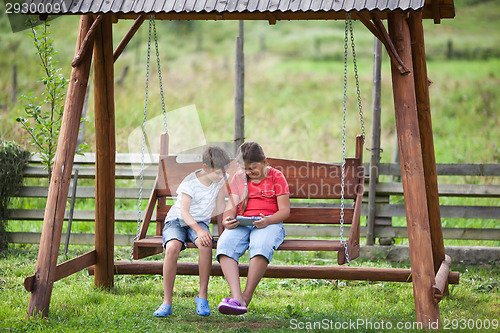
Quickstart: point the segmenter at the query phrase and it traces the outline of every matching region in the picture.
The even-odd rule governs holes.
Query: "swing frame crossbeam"
[[[401,282],[412,283],[411,269],[345,266],[331,265],[320,266],[316,265],[269,265],[263,277],[266,278],[285,278],[339,280],[385,282]],[[116,275],[161,275],[163,264],[161,261],[116,261],[114,266]],[[178,262],[177,267],[177,275],[198,275],[198,264],[194,262]],[[459,272],[450,272],[447,276],[447,280],[442,281],[450,284],[459,284]],[[219,263],[212,263],[210,276],[224,276]],[[246,277],[248,273],[249,264],[239,264],[240,277]],[[90,266],[89,271],[90,276],[94,274],[94,267]],[[436,296],[435,301],[438,302],[443,296]]]
[[[114,252],[114,169],[115,147],[113,65],[148,13],[125,13],[95,12],[102,16],[96,24],[94,14],[85,13],[81,16],[75,57],[79,57],[72,69],[54,166],[54,170],[49,189],[37,263],[34,276],[27,278],[26,286],[31,293],[28,315],[42,314],[47,317],[54,282],[83,268],[94,265],[96,286],[112,288],[115,271]],[[362,21],[385,44],[391,59],[391,68],[396,124],[398,137],[409,241],[411,268],[405,279],[411,274],[414,294],[416,321],[421,323],[440,322],[439,307],[435,295],[447,295],[447,283],[458,282],[458,276],[449,270],[449,260],[445,257],[438,198],[437,181],[433,140],[422,19],[432,18],[438,24],[440,19],[454,17],[453,0],[424,0],[421,7],[403,10],[396,8],[378,12],[356,7],[350,9],[353,19]],[[96,213],[95,250],[76,258],[69,262],[57,265],[57,259],[68,192],[84,98],[88,82],[92,58],[94,58],[94,95],[96,119]],[[276,14],[260,11],[219,15],[211,13],[178,13],[158,14],[156,19],[215,19],[262,19],[274,24],[277,20],[324,19],[345,19],[345,12],[312,12]],[[112,23],[124,18],[137,19],[114,53],[112,47]],[[357,267],[334,267],[337,272],[356,272]],[[378,18],[371,16],[373,23],[368,22],[369,17],[360,13],[379,14]],[[388,32],[379,21],[385,19],[388,23]],[[398,271],[391,269],[388,276],[396,276]],[[375,275],[376,269],[368,268],[369,274]]]

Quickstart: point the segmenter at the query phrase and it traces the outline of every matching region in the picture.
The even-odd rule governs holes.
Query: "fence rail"
[[[375,238],[408,238],[406,227],[393,226],[390,222],[393,217],[405,217],[405,208],[403,203],[392,204],[390,198],[396,196],[402,201],[403,191],[402,182],[381,182],[376,185],[376,211]],[[438,189],[440,197],[477,198],[500,198],[500,185],[484,184],[450,184],[440,183]],[[474,219],[495,219],[500,221],[500,199],[497,204],[488,206],[454,205],[440,205],[441,218]],[[438,181],[444,176],[467,176],[500,177],[500,164],[437,164]],[[500,228],[443,228],[444,239],[487,240],[500,241]],[[116,154],[116,180],[131,180],[137,177],[140,158],[139,154]],[[305,226],[286,225],[287,234],[292,237],[339,237],[339,227]],[[75,158],[75,165],[78,165],[78,179],[95,179],[95,154],[86,154]],[[21,209],[13,207],[9,211],[11,220],[22,221],[27,224],[36,221],[43,221],[44,209]],[[17,195],[21,200],[32,198],[47,198],[48,186],[34,186],[28,185],[22,187]],[[41,166],[40,159],[35,156],[24,171],[24,178],[47,179],[47,171]],[[137,201],[139,189],[134,181],[127,186],[117,185],[115,193],[116,199]],[[24,232],[12,232],[9,236],[12,243],[39,243],[40,233]],[[148,155],[145,161],[144,178],[153,181],[157,172],[158,155]],[[134,211],[116,209],[114,220],[118,223],[136,223],[138,212]],[[400,165],[392,163],[379,164],[378,175],[399,176],[401,172]],[[87,182],[85,186],[77,186],[75,196],[79,199],[95,199],[95,188]],[[93,222],[96,214],[93,210],[73,210],[72,221]],[[93,244],[93,234],[71,234],[71,244]],[[115,244],[122,246],[130,245],[134,235],[116,235]],[[181,157],[187,161],[200,160],[198,155],[184,155]],[[367,216],[368,207],[365,203],[362,208],[362,215]],[[65,219],[70,219],[70,208],[66,212]],[[366,228],[362,227],[361,236],[366,235]],[[143,193],[150,193],[151,188],[145,188]],[[307,205],[307,203],[292,203],[292,205]],[[365,186],[365,197],[367,197],[368,186]],[[73,193],[73,183],[68,193]],[[325,202],[324,206],[336,206]],[[366,164],[365,169],[368,173],[370,169]],[[495,177],[493,184],[499,183]]]

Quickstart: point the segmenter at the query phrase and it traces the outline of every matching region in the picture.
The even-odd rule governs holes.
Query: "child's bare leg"
[[[247,304],[242,294],[241,289],[238,263],[234,259],[229,257],[225,255],[220,255],[219,260],[224,276],[226,280],[229,285],[231,293],[233,298],[238,301],[241,305],[246,306]]]
[[[208,287],[212,262],[212,246],[202,246],[199,242],[197,238],[194,243],[198,247],[199,253],[198,263],[199,267],[199,276],[200,282],[199,297],[203,299],[207,299],[208,291]]]
[[[244,292],[242,294],[246,304],[250,304],[251,300],[252,300],[253,294],[258,284],[262,278],[266,270],[269,263],[265,257],[261,255],[257,255],[250,259],[249,267],[247,280]]]
[[[165,248],[165,257],[163,265],[164,291],[164,303],[171,305],[172,303],[172,297],[174,284],[176,276],[177,267],[177,263],[178,257],[182,247],[182,242],[175,239],[171,239],[173,240],[168,241]]]

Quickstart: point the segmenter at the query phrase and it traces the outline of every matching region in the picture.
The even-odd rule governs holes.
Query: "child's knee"
[[[168,241],[165,246],[165,256],[168,257],[174,256],[178,256],[182,248],[183,243],[180,241],[175,239],[171,239],[173,240]]]
[[[212,246],[204,246],[200,244],[196,244],[198,248],[200,254],[208,254],[206,253],[211,254],[212,252]]]

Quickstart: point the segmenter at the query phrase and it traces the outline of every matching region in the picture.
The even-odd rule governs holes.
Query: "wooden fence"
[[[448,184],[439,183],[439,197],[494,198],[494,204],[487,206],[471,206],[441,205],[441,218],[476,219],[495,219],[499,221],[495,228],[443,228],[444,239],[483,240],[500,241],[500,185]],[[407,238],[407,227],[392,226],[391,219],[395,217],[405,217],[402,183],[397,182],[381,182],[376,184],[375,217],[375,238]],[[73,192],[76,199],[95,199],[95,189],[92,185],[95,173],[95,154],[87,154],[83,156],[76,156],[73,174],[77,171],[76,182],[74,176],[69,192],[68,206],[65,219],[93,223],[95,214],[94,210],[73,210],[71,206]],[[115,195],[117,200],[129,200],[137,207],[139,188],[134,180],[140,169],[140,156],[131,154],[116,154],[116,177],[117,183]],[[445,176],[477,176],[493,178],[493,184],[499,184],[500,164],[437,164],[438,182]],[[339,237],[340,227],[302,226],[289,225],[286,230],[289,237]],[[26,224],[43,221],[44,209],[21,209],[13,207],[9,211],[11,220],[21,221]],[[24,171],[24,178],[44,179],[44,184],[47,184],[47,173],[40,163],[40,158],[33,157],[30,164]],[[17,196],[24,200],[32,198],[47,198],[48,186],[27,186],[23,187]],[[144,178],[146,184],[152,184],[157,172],[158,155],[148,155],[145,161]],[[12,243],[39,243],[41,233],[31,232],[11,232],[9,236]],[[124,210],[117,209],[115,213],[115,223],[137,223],[138,211]],[[396,177],[400,175],[400,165],[389,164],[379,164],[379,176],[389,176]],[[71,234],[71,244],[94,244],[94,234]],[[134,235],[116,235],[115,244],[119,246],[131,246]],[[148,199],[151,188],[143,188],[144,202]],[[366,217],[368,210],[368,199],[362,208],[362,215]],[[191,160],[199,158],[195,155],[186,155],[184,159]],[[366,226],[361,227],[361,236],[366,235]],[[368,183],[365,187],[365,198],[368,198]],[[86,185],[77,185],[74,192],[74,185],[83,181]],[[307,205],[307,203],[292,203],[292,205]],[[390,203],[395,196],[398,203]],[[365,164],[365,170],[369,173],[369,167]],[[63,234],[63,242],[68,234]],[[368,173],[365,180],[369,179]],[[348,234],[349,230],[343,231]]]

